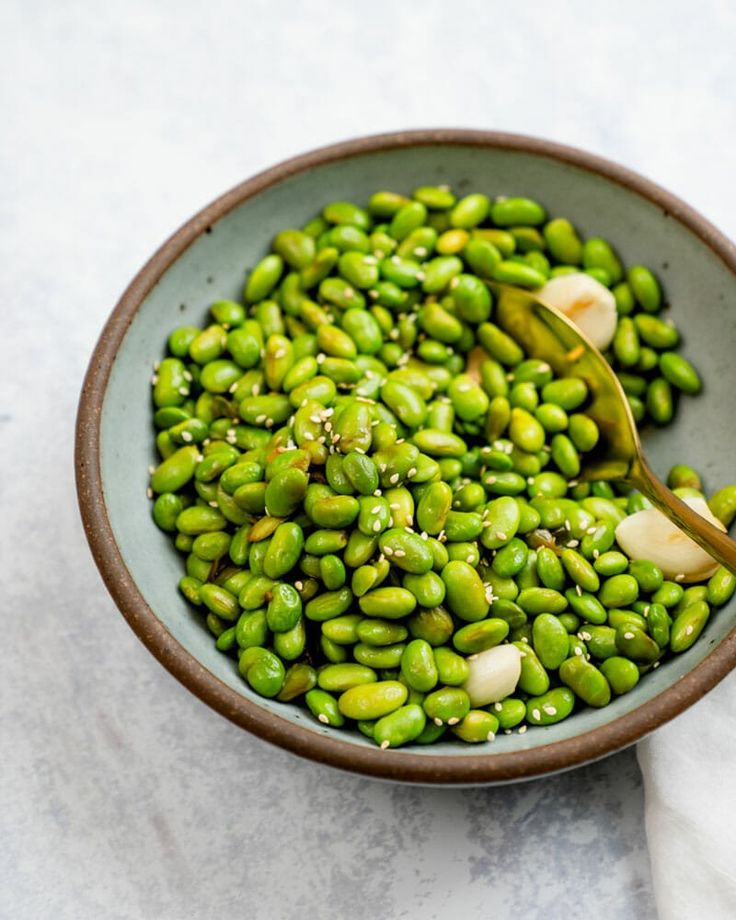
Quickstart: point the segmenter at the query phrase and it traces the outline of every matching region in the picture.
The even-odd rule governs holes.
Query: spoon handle
[[[731,571],[736,572],[736,542],[725,533],[707,521],[678,497],[657,478],[642,456],[627,478],[647,498],[672,521],[716,560]]]

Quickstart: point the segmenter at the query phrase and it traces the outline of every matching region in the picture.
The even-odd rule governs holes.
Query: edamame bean
[[[402,707],[377,720],[374,727],[373,738],[381,749],[400,746],[417,739],[424,729],[426,722],[426,716],[422,706],[415,704],[410,704]]]
[[[337,701],[339,712],[344,716],[355,720],[379,719],[400,708],[406,700],[408,693],[407,687],[397,681],[387,680],[352,687],[341,694]]]
[[[575,694],[566,687],[557,687],[540,696],[530,698],[526,704],[526,717],[530,725],[550,725],[562,721],[572,713],[575,703]]]
[[[613,656],[602,662],[600,668],[614,693],[621,695],[633,689],[639,681],[640,674],[636,664],[629,659],[618,656]]]
[[[680,653],[690,648],[703,630],[708,620],[710,613],[710,608],[707,602],[703,600],[689,605],[676,616],[671,626],[670,649],[675,653]]]
[[[590,706],[598,708],[607,705],[610,701],[611,691],[610,686],[604,674],[582,656],[576,655],[562,663],[559,670],[560,680],[568,687],[582,700]]]

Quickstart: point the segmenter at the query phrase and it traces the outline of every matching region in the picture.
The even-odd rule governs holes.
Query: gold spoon
[[[575,324],[553,307],[548,307],[531,292],[504,284],[491,283],[496,298],[495,322],[523,346],[529,356],[546,361],[558,375],[579,377],[585,381],[592,398],[584,412],[598,424],[601,437],[595,451],[588,456],[578,479],[582,481],[623,481],[636,489],[717,561],[732,571],[736,571],[736,543],[683,502],[655,476],[643,455],[636,424],[620,382],[604,357]]]

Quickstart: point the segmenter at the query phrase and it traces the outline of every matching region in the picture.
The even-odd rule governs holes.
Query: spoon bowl
[[[546,361],[557,375],[584,379],[592,399],[584,412],[597,423],[600,433],[600,440],[594,452],[589,455],[579,477],[581,481],[622,481],[637,489],[657,508],[716,560],[730,570],[736,570],[736,542],[705,519],[677,496],[653,473],[644,456],[636,425],[623,389],[614,371],[601,353],[573,322],[552,306],[547,305],[532,292],[505,284],[493,283],[491,287],[496,297],[496,320],[499,326],[522,345],[530,357]]]

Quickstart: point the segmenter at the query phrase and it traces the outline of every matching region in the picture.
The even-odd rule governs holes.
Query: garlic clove
[[[510,644],[506,644],[487,649],[468,659],[470,674],[463,686],[470,698],[471,706],[478,708],[502,700],[514,692],[521,674],[521,653],[517,647]]]
[[[688,583],[701,581],[710,577],[718,567],[718,563],[704,550],[657,509],[649,508],[633,514],[620,522],[615,531],[616,540],[624,553],[634,560],[647,560],[659,566],[666,578]],[[688,497],[683,500],[702,517],[722,531],[726,529],[710,510],[704,497]]]
[[[578,327],[599,350],[605,351],[613,340],[617,323],[617,314],[615,298],[609,289],[589,275],[582,273],[573,273],[553,278],[535,292],[542,302],[559,310]]]

